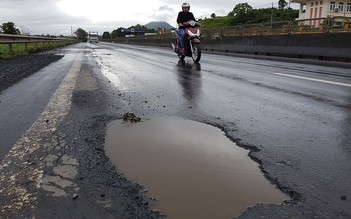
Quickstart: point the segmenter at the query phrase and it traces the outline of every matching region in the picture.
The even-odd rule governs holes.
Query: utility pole
[[[73,36],[72,27],[71,25],[71,36]]]
[[[271,15],[271,27],[272,29],[273,17],[273,2],[272,2]]]

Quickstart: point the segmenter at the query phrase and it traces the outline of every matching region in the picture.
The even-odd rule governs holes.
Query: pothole
[[[139,183],[149,190],[149,195],[157,200],[154,207],[170,218],[231,218],[239,215],[248,207],[260,203],[270,203],[279,204],[289,198],[268,181],[260,170],[257,163],[250,159],[248,155],[249,151],[239,147],[227,138],[221,130],[209,125],[197,122],[171,118],[173,119],[155,119],[138,123],[123,123],[119,121],[114,121],[108,125],[106,140],[106,153],[119,171],[124,173],[126,177]]]

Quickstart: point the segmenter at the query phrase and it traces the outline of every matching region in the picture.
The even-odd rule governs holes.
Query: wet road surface
[[[35,74],[28,78],[26,78],[15,86],[1,92],[0,95],[0,112],[1,110],[0,119],[1,123],[0,130],[0,160],[2,160],[12,146],[21,136],[32,125],[42,112],[66,74],[68,70],[67,66],[72,64],[73,59],[72,55],[67,55],[64,59],[58,61],[47,67],[42,69]],[[57,71],[58,67],[62,69],[62,71]],[[39,60],[42,57],[38,57]]]
[[[175,116],[213,125],[222,129],[226,135],[240,146],[252,150],[250,157],[258,162],[266,177],[292,198],[292,202],[281,205],[259,204],[246,211],[241,218],[256,218],[261,215],[271,218],[289,218],[293,217],[306,218],[316,217],[323,218],[351,218],[351,212],[351,130],[351,75],[350,67],[333,67],[333,63],[328,66],[317,64],[301,64],[293,62],[204,54],[199,64],[194,64],[189,58],[181,63],[170,49],[100,43],[98,44],[79,44],[68,48],[72,54],[82,51],[84,55],[76,86],[81,87],[73,92],[72,107],[66,118],[57,129],[66,140],[78,141],[86,133],[81,145],[103,144],[103,133],[97,142],[90,144],[89,131],[73,132],[84,128],[89,123],[95,124],[87,127],[99,127],[103,130],[108,121],[119,117],[128,111],[144,118],[156,118],[162,116]],[[1,93],[0,100],[9,99],[10,95],[20,90],[20,83],[27,83],[23,81]],[[21,107],[15,107],[2,101],[0,106],[6,111],[15,113]],[[53,71],[55,75],[65,74],[70,65]],[[12,128],[19,125],[2,116],[0,124],[14,124]],[[84,157],[79,160],[80,168],[78,174],[85,172]],[[69,148],[73,158],[79,155],[74,148]],[[89,187],[83,179],[79,188]],[[2,149],[1,156],[5,157],[8,149]],[[32,111],[41,114],[40,109],[31,108]],[[50,86],[55,89],[55,85],[51,80]],[[77,186],[71,186],[77,194]],[[38,200],[37,206],[45,202]],[[68,129],[75,134],[67,134]],[[102,175],[102,179],[112,174]]]
[[[351,161],[350,156],[351,86],[350,69],[282,62],[209,55],[204,55],[200,65],[193,64],[188,58],[185,62],[179,62],[169,50],[132,46],[124,46],[106,45],[106,50],[101,46],[95,50],[96,59],[101,66],[102,71],[120,91],[127,95],[129,104],[125,109],[147,117],[159,115],[152,110],[168,115],[175,115],[217,125],[224,129],[231,138],[240,139],[239,144],[253,146],[261,151],[250,154],[262,162],[263,169],[269,177],[294,194],[295,198],[314,214],[326,216],[341,215],[350,215],[350,200],[342,200],[343,196],[350,197],[351,187]],[[332,83],[314,81],[309,79],[318,79]],[[308,79],[295,78],[288,76],[300,76]]]

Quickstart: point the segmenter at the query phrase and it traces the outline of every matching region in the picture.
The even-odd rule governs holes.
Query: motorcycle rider
[[[183,54],[185,53],[184,49],[185,43],[185,27],[183,24],[183,22],[188,22],[186,21],[192,20],[196,21],[194,17],[193,13],[189,12],[190,8],[190,5],[187,3],[183,3],[181,7],[182,7],[182,12],[181,10],[178,14],[177,20],[178,26],[178,33],[181,39],[181,50]]]

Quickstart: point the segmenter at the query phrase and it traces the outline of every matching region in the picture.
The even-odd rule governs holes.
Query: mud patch
[[[142,121],[140,117],[137,116],[132,113],[125,113],[123,116],[123,122],[128,122],[135,123],[140,122]]]
[[[173,119],[156,119],[138,123],[124,123],[117,121],[110,123],[108,127],[106,141],[106,152],[108,156],[115,164],[118,170],[125,174],[129,178],[143,185],[149,190],[149,195],[157,200],[154,207],[170,218],[231,218],[239,215],[248,207],[260,203],[270,203],[279,204],[289,198],[267,180],[259,169],[258,164],[251,160],[248,155],[249,151],[239,147],[229,140],[221,130],[212,126],[192,121]]]

